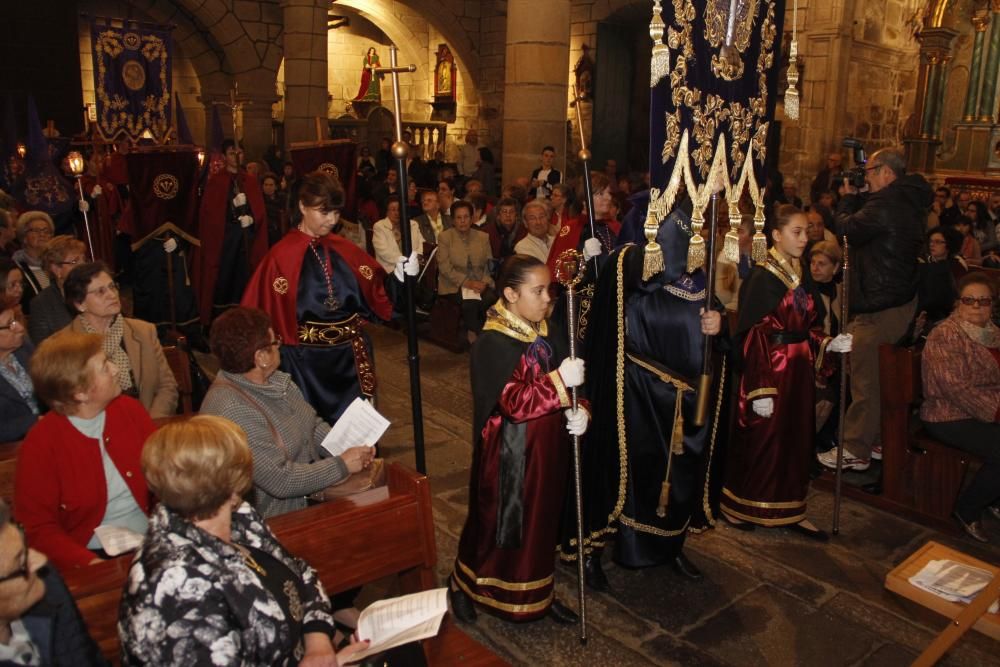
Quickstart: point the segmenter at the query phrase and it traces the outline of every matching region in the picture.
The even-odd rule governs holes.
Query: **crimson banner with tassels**
[[[98,126],[100,133],[106,141],[127,138],[135,142],[148,130],[158,143],[164,142],[171,125],[172,45],[171,28],[128,24],[124,27],[116,27],[95,20],[91,27],[92,50],[94,70]]]
[[[681,188],[685,187],[693,202],[688,260],[688,271],[704,266],[706,249],[700,234],[712,193],[717,191],[728,201],[731,230],[726,239],[725,253],[738,261],[737,234],[741,219],[738,202],[747,193],[755,208],[754,259],[764,259],[764,165],[768,128],[774,114],[785,0],[655,0],[650,35],[654,43],[651,66],[650,163],[651,200],[644,231],[652,242],[657,230],[675,206]],[[646,270],[656,271],[655,263]]]
[[[196,224],[198,205],[197,189],[198,181],[198,165],[196,149],[189,147],[131,151],[126,157],[130,190],[131,228],[127,230],[132,236],[133,246],[138,246],[151,236],[162,233],[162,228],[167,224],[172,232],[183,236],[190,242],[195,242],[199,236]]]

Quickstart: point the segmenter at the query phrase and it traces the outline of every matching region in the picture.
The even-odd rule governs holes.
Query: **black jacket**
[[[914,298],[919,280],[918,261],[925,231],[927,214],[933,198],[933,192],[925,178],[919,174],[903,175],[883,189],[870,195],[845,195],[837,208],[835,223],[837,236],[847,235],[850,248],[850,305],[852,313],[873,313],[906,304]]]

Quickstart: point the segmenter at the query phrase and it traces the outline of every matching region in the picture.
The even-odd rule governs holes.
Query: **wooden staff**
[[[849,378],[848,371],[850,353],[841,355],[838,419],[837,458],[836,467],[832,533],[838,536],[842,491],[843,457],[846,414],[847,391]],[[845,233],[843,240],[842,300],[840,306],[840,333],[845,333],[849,312],[849,252],[847,235]]]
[[[580,453],[580,436],[572,435],[572,447],[577,533],[578,595],[579,603],[580,642],[584,645],[587,641],[584,561],[585,557],[583,527],[582,488]],[[569,339],[569,355],[571,359],[576,357],[575,287],[583,279],[585,271],[585,261],[580,253],[573,249],[568,249],[560,254],[556,262],[556,279],[566,288],[567,304],[567,324]],[[578,411],[578,394],[577,387],[571,387],[571,405],[574,412]]]
[[[712,336],[706,335],[703,339],[703,352],[702,371],[698,381],[695,413],[692,422],[697,428],[706,424],[710,399],[712,379]],[[706,279],[704,309],[707,314],[714,306],[715,290],[714,288],[716,264],[716,241],[718,218],[718,204],[719,194],[716,192],[711,195],[710,205],[709,238],[707,242],[705,271]]]

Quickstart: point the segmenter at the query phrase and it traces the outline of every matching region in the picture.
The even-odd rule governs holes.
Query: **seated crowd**
[[[86,246],[71,235],[54,236],[51,217],[30,210],[18,217],[12,257],[0,256],[0,441],[20,441],[12,510],[24,533],[11,524],[11,511],[0,501],[0,585],[19,588],[1,596],[19,600],[0,615],[0,659],[18,649],[31,665],[55,654],[72,655],[74,664],[104,664],[71,604],[55,605],[64,633],[43,638],[32,621],[44,600],[69,598],[57,572],[110,559],[96,529],[109,525],[145,536],[132,561],[118,624],[125,664],[180,663],[333,664],[365,646],[344,639],[357,624],[356,589],[328,598],[310,565],[286,552],[263,520],[327,498],[325,491],[372,466],[373,447],[353,447],[334,457],[321,446],[332,426],[288,368],[281,334],[285,312],[236,305],[213,319],[208,342],[220,368],[193,418],[156,425],[178,411],[178,387],[153,324],[126,316],[117,277],[104,263],[86,261]],[[415,275],[402,255],[403,195],[407,200],[412,247],[423,265],[436,262],[433,298],[457,305],[468,343],[480,336],[490,308],[497,302],[496,279],[503,262],[515,254],[534,256],[554,273],[557,254],[571,248],[598,264],[627,238],[621,223],[637,180],[594,171],[587,189],[564,183],[546,146],[540,169],[496,192],[488,149],[474,174],[412,160],[411,192],[400,193],[398,174],[382,153],[359,164],[363,213],[348,235],[335,201],[298,199],[299,213],[288,216],[286,203],[295,173],[263,174],[270,243],[278,248],[296,233],[321,238],[332,225],[389,276]],[[1000,200],[962,202],[939,187],[929,218],[915,311],[905,340],[924,343],[925,401],[920,413],[931,435],[982,457],[986,464],[959,499],[955,517],[973,538],[988,541],[981,519],[988,511],[1000,517],[1000,459],[995,444],[1000,413],[1000,334],[993,321],[997,287],[975,266],[1000,266]],[[841,332],[843,253],[833,220],[840,193],[827,174],[804,205],[793,187],[769,178],[768,204],[806,206],[808,244],[801,260],[824,304],[822,328],[831,337]],[[753,208],[740,206],[737,262],[720,255],[715,288],[722,307],[737,312],[741,285],[752,269]],[[835,384],[822,384],[816,393],[817,431],[833,432],[838,396]],[[330,253],[322,260],[314,237],[301,245],[317,257],[316,280],[326,279],[327,308],[340,307],[331,280]],[[363,293],[374,315],[386,320],[377,289]],[[593,193],[592,215],[587,212],[586,189]],[[816,439],[821,453],[834,441]],[[719,224],[719,248],[729,224]]]

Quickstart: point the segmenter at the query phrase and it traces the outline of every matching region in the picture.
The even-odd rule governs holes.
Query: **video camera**
[[[866,183],[865,176],[865,167],[867,160],[867,156],[863,144],[860,140],[851,137],[847,137],[842,141],[842,146],[853,149],[853,160],[855,164],[853,168],[835,173],[832,177],[833,182],[837,184],[837,188],[846,179],[851,186],[860,189],[864,187]]]

